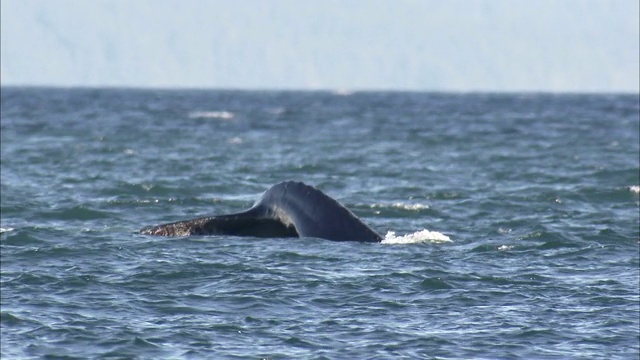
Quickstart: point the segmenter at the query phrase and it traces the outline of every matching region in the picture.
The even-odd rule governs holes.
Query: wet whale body
[[[163,236],[216,235],[248,236],[255,237],[312,237],[340,241],[381,242],[382,238],[379,234],[366,225],[354,214],[335,200],[319,190],[302,182],[286,181],[277,184],[268,189],[250,209],[239,213],[194,219],[165,224],[142,230],[140,234]]]

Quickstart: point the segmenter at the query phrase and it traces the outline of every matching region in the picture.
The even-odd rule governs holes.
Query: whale
[[[317,238],[335,241],[382,242],[382,236],[368,226],[352,212],[337,201],[316,188],[301,182],[285,181],[274,185],[264,192],[251,208],[238,213],[199,218],[164,224],[141,230],[140,233],[145,235],[168,236],[217,235],[243,236],[265,238]]]

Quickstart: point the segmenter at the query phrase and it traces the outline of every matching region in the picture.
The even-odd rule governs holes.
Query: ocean
[[[0,349],[2,359],[157,359],[161,358],[210,359],[585,359],[639,359],[640,353],[640,99],[637,94],[435,93],[401,92],[173,90],[2,87],[1,92],[1,211],[0,215],[1,285]],[[287,180],[303,181],[332,196],[386,238],[382,243],[337,242],[313,238],[254,238],[227,236],[156,237],[138,234],[139,229],[163,223],[245,210],[271,185]]]

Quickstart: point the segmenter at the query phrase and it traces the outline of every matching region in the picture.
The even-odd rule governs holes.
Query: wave
[[[427,242],[435,243],[439,243],[452,242],[452,240],[447,236],[439,232],[423,229],[423,230],[401,236],[396,236],[394,231],[388,231],[384,238],[381,242],[383,244],[405,244]]]
[[[10,232],[14,230],[14,228],[8,227],[6,228],[0,227],[0,233]]]
[[[397,203],[383,204],[377,204],[369,205],[369,207],[374,208],[395,208],[399,209],[417,211],[431,208],[429,206],[429,205],[417,203],[409,203],[395,202]]]
[[[634,186],[630,186],[628,187],[629,191],[633,192],[637,194],[640,194],[640,185],[636,185]]]
[[[234,115],[233,113],[226,111],[193,111],[188,114],[189,118],[195,118],[193,119],[204,118],[217,119],[228,120],[233,119]]]
[[[245,141],[242,138],[238,137],[234,137],[227,139],[227,143],[232,144],[241,144]]]

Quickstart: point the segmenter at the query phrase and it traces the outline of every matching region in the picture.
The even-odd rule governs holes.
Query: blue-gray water
[[[639,239],[640,104],[638,95],[463,94],[197,91],[2,88],[1,119],[1,358],[338,358],[599,358],[638,359],[640,348]],[[318,239],[259,239],[222,236],[167,238],[138,235],[137,229],[160,223],[243,210],[271,185],[286,179],[302,180],[332,195],[380,233],[410,234],[427,230],[447,235],[452,242],[419,241],[407,244],[341,243]]]

